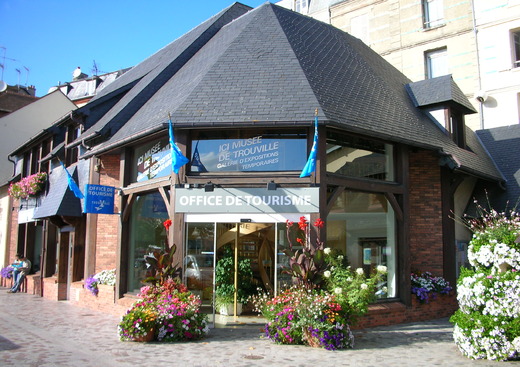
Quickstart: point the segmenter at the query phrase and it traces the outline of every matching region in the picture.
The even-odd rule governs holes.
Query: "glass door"
[[[288,266],[288,259],[282,251],[287,246],[286,227],[286,222],[252,222],[223,222],[219,223],[197,222],[188,222],[186,226],[186,238],[184,266],[184,280],[189,290],[201,297],[204,312],[215,315],[233,316],[253,314],[252,305],[247,303],[247,298],[251,295],[257,294],[259,289],[263,292],[275,294],[291,285],[291,277],[283,272],[283,268]]]

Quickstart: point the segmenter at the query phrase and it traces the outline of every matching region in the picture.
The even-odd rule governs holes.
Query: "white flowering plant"
[[[349,266],[346,258],[339,251],[325,248],[325,261],[328,266],[328,270],[324,272],[325,284],[327,291],[335,295],[338,303],[341,304],[343,310],[351,325],[356,322],[357,318],[368,311],[368,305],[376,299],[376,290],[380,295],[388,292],[383,285],[386,277],[387,269],[385,265],[378,265],[373,273],[367,275],[362,268],[353,269]]]
[[[517,241],[520,233],[520,215],[514,211],[498,213],[494,210],[484,210],[479,206],[481,218],[465,221],[474,234],[468,248],[468,258],[473,269],[462,269],[457,284],[457,297],[460,309],[449,319],[454,325],[454,339],[461,352],[468,357],[474,359],[507,360],[520,358],[520,245]]]

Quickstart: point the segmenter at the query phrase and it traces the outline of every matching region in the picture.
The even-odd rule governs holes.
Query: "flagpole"
[[[172,185],[175,186],[177,180],[176,179],[177,174],[175,174],[175,173],[172,166]],[[171,119],[171,114],[172,113],[168,112],[169,129],[173,129]],[[171,152],[173,158],[173,147],[171,147]],[[172,142],[169,143],[172,144]]]
[[[317,172],[315,169],[314,174],[314,185],[318,184],[317,183]],[[315,122],[318,116],[318,108],[316,108],[315,111]],[[317,124],[315,128],[316,130],[318,129]],[[318,143],[317,145],[319,145],[319,140]]]

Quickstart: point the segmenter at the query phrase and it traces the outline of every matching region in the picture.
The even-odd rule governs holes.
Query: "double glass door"
[[[205,312],[213,312],[238,315],[248,296],[255,294],[260,290],[274,294],[289,282],[289,277],[281,272],[281,268],[287,261],[286,257],[281,251],[285,245],[286,239],[286,223],[249,223],[187,223],[184,271],[185,281],[189,289],[202,299]],[[244,314],[248,311],[245,307]],[[226,311],[224,305],[228,306]]]

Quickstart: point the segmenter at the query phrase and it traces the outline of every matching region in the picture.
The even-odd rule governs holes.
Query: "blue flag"
[[[174,140],[173,128],[171,118],[169,120],[169,138],[171,149],[172,168],[173,172],[178,173],[180,168],[181,167],[189,162],[189,159],[185,157],[175,143]]]
[[[76,197],[80,199],[84,199],[84,195],[83,194],[70,174],[61,160],[60,159],[60,163],[66,173],[68,182],[69,189],[74,193]]]
[[[316,157],[317,153],[318,135],[318,116],[315,116],[315,128],[313,144],[307,161],[300,175],[300,178],[307,177],[311,175],[316,169]]]

